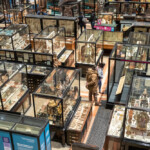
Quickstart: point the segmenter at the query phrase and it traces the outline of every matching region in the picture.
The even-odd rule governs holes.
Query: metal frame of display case
[[[10,129],[5,129],[1,128],[0,130],[0,134],[5,134],[6,138],[9,140],[8,143],[10,147],[11,148],[16,149],[22,147],[20,148],[24,148],[24,146],[30,146],[35,148],[35,147],[39,148],[36,150],[42,150],[41,139],[40,140],[41,135],[43,135],[44,145],[45,149],[50,150],[51,150],[51,145],[50,132],[49,127],[48,120],[39,119],[31,117],[21,115],[14,113],[4,112],[0,112],[0,120],[2,120],[4,122],[10,123],[9,122],[13,123]],[[23,131],[16,131],[15,128],[18,125],[25,125],[29,127],[41,128],[40,129],[38,134],[29,133],[32,131],[27,132]],[[31,142],[31,139],[36,143],[26,142],[30,139]],[[3,148],[3,145],[1,145],[1,148]],[[34,141],[35,139],[37,142],[37,143]],[[21,145],[19,147],[18,143],[19,144]],[[20,141],[18,140],[23,139]],[[21,146],[22,143],[23,146]]]
[[[12,48],[12,49],[9,50],[14,50],[18,48],[18,46],[17,48],[14,44],[14,40],[13,37],[18,34],[24,32],[25,29],[27,29],[28,33],[25,34],[27,34],[27,38],[29,38],[25,40],[28,40],[29,43],[28,44],[25,48],[23,48],[25,50],[30,50],[31,52],[31,40],[29,32],[29,26],[25,24],[13,24],[11,25],[5,29],[0,32],[0,38],[1,36],[8,37],[11,39],[11,44],[10,44]],[[13,33],[10,32],[14,31],[13,32]],[[1,46],[3,46],[2,44]],[[0,49],[2,49],[1,47]],[[19,48],[21,49],[23,49],[21,48]],[[21,38],[21,35],[20,36]]]
[[[29,90],[27,89],[25,92],[18,100],[14,105],[9,111],[13,111],[16,112],[19,108],[19,107],[23,106],[22,107],[23,112],[21,113],[25,114],[27,112],[31,105],[31,99],[29,94]],[[4,84],[0,87],[0,88],[2,92],[2,88],[4,88],[7,83],[8,85],[9,80],[10,81],[19,73],[21,74],[22,78],[25,77],[26,77],[26,81],[27,79],[27,74],[23,74],[22,75],[21,70],[24,69],[27,71],[27,69],[25,65],[22,65],[22,67],[18,68],[19,69],[15,71]],[[2,110],[5,110],[2,98],[2,94],[0,91],[0,100],[2,108]],[[28,107],[25,111],[24,106],[23,103],[24,105],[24,103],[27,99],[28,97],[29,105]],[[25,81],[24,85],[25,83],[28,88],[28,85]]]
[[[82,5],[81,3],[83,2],[80,0],[76,2],[70,2],[66,3],[61,6],[62,10],[62,15],[65,16],[76,17],[80,16]],[[71,14],[67,14],[68,11],[69,10],[71,11],[72,15]],[[66,8],[68,7],[70,8],[68,10],[67,9],[65,13],[65,8]],[[77,15],[75,12],[74,14],[74,9],[77,10]]]
[[[136,45],[128,44],[124,44],[116,43],[113,50],[110,55],[109,59],[108,68],[108,75],[107,94],[107,102],[106,107],[108,108],[112,108],[114,104],[126,105],[127,101],[127,96],[129,92],[130,88],[130,80],[128,80],[128,78],[131,79],[135,73],[139,75],[146,74],[147,68],[147,64],[149,64],[149,48],[148,46]],[[136,56],[135,58],[129,59],[125,58],[126,56],[127,50],[125,50],[125,54],[122,53],[119,48],[121,46],[125,47],[129,47],[133,49],[135,47],[137,47]],[[138,55],[139,53],[141,48],[145,49],[147,52],[145,57],[144,60],[138,60],[137,54]],[[117,87],[120,86],[121,91],[116,95]],[[125,79],[125,75],[129,77],[124,81],[122,80],[123,75]],[[127,65],[126,67],[127,71],[123,70],[124,69],[125,69],[125,65]],[[126,86],[124,86],[124,83],[126,83]],[[126,94],[126,98],[125,96]],[[139,68],[140,67],[142,68]],[[126,74],[127,73],[129,74]],[[110,98],[112,99],[109,99]]]
[[[52,25],[50,26],[64,27],[66,32],[66,37],[73,37],[77,38],[79,36],[79,32],[78,34],[79,30],[80,32],[78,24],[77,19],[76,17],[72,17],[58,16],[51,16],[35,15],[28,15],[24,17],[26,18],[25,19],[26,25],[27,23],[30,27],[30,34],[38,34],[42,30],[48,26]],[[70,35],[68,35],[66,25],[66,21],[68,21],[73,22],[74,26],[74,33],[71,32]],[[32,33],[34,32],[31,31],[31,26],[33,26],[32,28],[35,28],[35,24],[31,25],[32,24],[28,24],[27,19],[32,19],[38,21],[38,25],[37,25],[38,27],[36,28],[38,28],[36,32]],[[60,26],[60,21],[64,21],[65,25],[64,26]],[[48,22],[48,23],[45,27],[44,22],[44,20],[47,20]],[[53,22],[50,22],[51,21]]]
[[[103,37],[104,36],[103,31],[99,30],[100,31],[96,30],[95,30],[90,29],[86,30],[83,32],[82,33],[76,41],[75,56],[75,66],[79,68],[82,68],[82,73],[83,77],[85,75],[88,68],[93,66],[98,65],[98,64],[100,61],[103,62]],[[95,45],[95,49],[94,52],[95,50],[94,58],[95,56],[94,61],[93,65],[92,63],[82,63],[84,62],[79,63],[77,60],[77,46],[78,42],[80,44],[84,43],[83,44],[85,43],[86,44],[90,43],[88,44],[93,44]],[[85,33],[85,36],[87,32],[90,32],[91,30],[91,35],[92,35],[92,31],[94,31],[93,34],[94,36],[94,32],[99,32],[99,33],[98,37],[94,37],[95,41],[94,39],[94,42],[89,41],[85,40],[81,40],[80,42],[80,37],[82,37]],[[96,56],[97,52],[96,54],[97,50],[97,45],[99,45],[101,44],[97,42],[99,41],[101,37],[102,37],[101,43],[102,41],[101,47],[102,49],[99,51],[102,51],[99,56]],[[83,57],[82,54],[79,56]],[[89,40],[91,37],[91,36],[89,36]],[[98,57],[98,59],[95,58]],[[85,50],[86,52],[86,49]]]
[[[150,33],[144,32],[130,32],[129,37],[128,43],[131,44],[144,45],[148,46],[149,44],[150,46]],[[141,34],[141,37],[139,41],[137,41],[137,39],[135,38],[137,38],[136,34],[140,34],[139,35]],[[145,40],[147,41],[142,41],[145,43],[139,43],[143,40],[143,36],[142,35],[146,36]],[[134,38],[136,40],[133,42]],[[135,36],[136,37],[134,37],[134,36]],[[134,43],[135,42],[137,43]]]
[[[49,27],[47,27],[44,29],[38,34],[33,38],[34,44],[34,51],[36,52],[39,50],[36,49],[36,45],[37,43],[35,42],[39,40],[40,43],[40,40],[46,41],[48,41],[46,40],[51,41],[52,45],[52,53],[50,54],[54,55],[55,51],[54,46],[54,40],[58,35],[59,37],[61,32],[62,33],[64,34],[64,47],[66,42],[66,37],[65,39],[66,35],[65,28],[48,26]],[[48,31],[47,33],[49,34],[51,31],[51,34],[54,30],[49,31],[48,28],[49,29],[56,29],[56,33],[55,36],[51,37],[53,38],[41,37],[37,37],[41,35],[41,34],[45,35],[44,32],[46,32],[47,29]],[[65,50],[65,47],[60,51],[61,52],[57,54],[58,59],[64,52]]]
[[[27,51],[23,50],[17,51],[19,50],[0,50],[0,60],[4,60],[10,62],[15,62],[22,63],[30,65],[34,65],[49,66],[49,67],[53,66],[53,55],[51,54],[40,53]],[[6,55],[9,54],[9,57]]]
[[[80,96],[80,70],[78,69],[68,68],[69,67],[65,68],[54,68],[54,69],[47,77],[51,76],[51,73],[53,78],[54,76],[52,75],[54,75],[53,71],[56,71],[58,69],[66,69],[71,71],[71,70],[75,72],[72,75],[73,77],[70,82],[68,87],[67,87],[63,93],[62,97],[57,96],[53,96],[49,94],[37,93],[38,89],[40,89],[40,88],[47,78],[43,81],[32,95],[33,100],[34,112],[34,116],[37,117],[36,112],[36,105],[35,107],[36,96],[42,98],[57,100],[61,100],[60,101],[57,106],[60,104],[61,104],[62,108],[61,107],[62,111],[61,117],[62,119],[62,125],[58,124],[57,125],[53,124],[51,125],[50,123],[51,129],[51,131],[59,133],[60,136],[61,134],[62,142],[63,146],[65,143],[65,131],[66,131],[69,124],[79,104],[81,99]],[[76,78],[79,78],[79,83],[78,96],[76,100],[76,102],[72,109],[67,115],[66,118],[66,120],[64,120],[63,115],[64,115],[63,106],[63,100],[69,91],[69,90]]]
[[[124,37],[129,37],[130,32],[149,32],[150,30],[150,23],[146,22],[135,22],[131,23],[128,24],[131,24],[128,30],[124,31]],[[124,24],[126,24],[125,21]]]

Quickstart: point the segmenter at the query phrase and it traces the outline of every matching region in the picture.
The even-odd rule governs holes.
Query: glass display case
[[[128,104],[129,109],[130,108],[146,109],[149,109],[150,107],[149,94],[150,96],[149,92],[150,94],[150,89],[149,85],[150,81],[149,77],[143,76],[144,77],[140,76],[135,76],[133,79],[132,86],[130,92]]]
[[[138,109],[127,109],[126,112],[126,118],[124,126],[124,139],[125,143],[130,143],[130,145],[132,145],[134,144],[136,148],[140,147],[140,145],[145,147],[147,149],[145,150],[149,149],[150,137],[149,131],[150,125],[150,119],[149,111],[142,110]]]
[[[76,45],[76,49],[75,54],[76,52],[75,58],[76,66],[78,67],[85,66],[87,70],[88,66],[89,67],[88,65],[97,65],[102,58],[103,52],[103,31],[99,30],[100,31],[94,30],[89,29],[85,31],[84,31],[78,39],[77,38]]]
[[[47,0],[47,10],[49,15],[55,15],[53,16],[61,15],[60,9],[58,5],[59,1],[60,0]]]
[[[11,25],[5,29],[0,32],[0,49],[14,50],[25,49],[29,48],[30,46],[29,28],[29,26],[24,24],[23,24],[13,24],[15,25]]]
[[[62,54],[62,52],[65,48],[65,29],[63,28],[54,27],[48,26],[50,27],[47,27],[40,33],[36,36],[35,36],[33,40],[34,40],[34,48],[35,52],[44,53],[57,54],[58,57],[61,52]]]
[[[2,140],[0,147],[2,150],[7,149],[11,149],[9,150],[16,149],[27,149],[29,148],[33,150],[40,150],[44,149],[51,150],[51,146],[50,131],[48,120],[38,119],[36,118],[23,116],[15,113],[1,112],[0,113],[0,133]]]
[[[51,126],[61,127],[61,128],[65,127],[72,116],[72,114],[80,99],[80,74],[79,70],[74,70],[62,68],[55,68],[47,77],[39,87],[33,94],[34,109],[35,115],[38,118],[48,118]]]
[[[22,64],[12,63],[0,61],[0,87],[2,87],[10,78],[11,80],[11,76],[12,78],[18,71],[18,69],[20,69],[24,66]]]
[[[15,69],[17,70],[13,73],[15,74],[11,74],[12,77],[1,87],[1,101],[0,108],[1,110],[12,111],[22,113],[24,114],[29,108],[31,105],[31,101],[28,88],[27,85],[27,76],[23,74],[22,73],[21,69],[25,69],[26,67],[22,65],[20,65],[20,69],[18,66],[18,69],[16,64],[13,69],[13,65],[9,64],[9,65],[12,69],[12,72],[14,68]]]
[[[15,24],[25,23],[24,20],[25,22],[24,17],[28,14],[33,14],[35,13],[34,6],[30,4],[18,4],[16,5],[12,5],[11,8],[6,9],[6,15],[8,16],[10,23]]]
[[[90,16],[92,12],[96,12],[94,13],[97,14],[98,6],[98,2],[96,2],[100,0],[82,0],[82,7],[84,14],[85,17],[90,17]]]
[[[109,49],[112,50],[116,42],[121,42],[119,43],[123,42],[123,32],[119,32],[117,31],[113,32],[109,31],[105,31],[104,34],[103,48],[109,50]]]
[[[108,94],[107,101],[107,105],[108,107],[112,107],[115,104],[121,104],[126,105],[127,103],[128,96],[130,89],[132,81],[134,75],[138,74],[139,75],[144,75],[146,74],[148,70],[147,69],[149,61],[148,60],[149,47],[144,46],[140,45],[122,44],[117,43],[114,48],[109,58],[108,76],[108,80],[107,93]]]
[[[80,16],[82,5],[82,1],[80,0],[72,0],[69,2],[70,1],[66,2],[60,6],[62,11],[62,15],[65,16],[72,17],[76,17]]]
[[[39,15],[27,15],[25,18],[26,22],[30,27],[30,33],[34,34],[38,34],[42,30],[49,26],[51,26],[64,27],[66,32],[66,37],[72,37],[77,38],[80,34],[80,29],[79,31],[80,27],[78,25],[77,17],[73,17],[57,16],[49,16],[45,15],[47,16]]]
[[[149,39],[150,35],[150,34],[145,32],[130,32],[129,38],[129,42],[127,43],[133,44],[146,45],[150,45],[150,37]]]

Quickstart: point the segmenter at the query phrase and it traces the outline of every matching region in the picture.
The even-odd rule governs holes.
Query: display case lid
[[[136,22],[132,23],[132,26],[136,26],[145,27],[150,27],[150,23],[148,22]]]
[[[72,83],[73,82],[76,75],[79,70],[63,68],[54,68],[53,70],[47,77],[39,87],[35,93],[35,94],[44,95],[56,98],[62,98],[64,97],[66,92],[69,88]]]
[[[51,16],[43,15],[45,16],[41,15],[37,15],[29,14],[24,17],[29,18],[42,19],[47,19],[60,20],[65,20],[76,21],[77,19],[77,17],[73,17],[59,16]]]
[[[21,132],[22,133],[34,135],[38,135],[36,136],[40,135],[41,128],[34,126],[26,125],[17,123],[13,128],[12,131]]]
[[[13,24],[9,26],[5,29],[0,32],[0,36],[13,36],[13,35],[27,27],[27,25],[25,24]]]
[[[42,119],[30,117],[25,116],[24,118],[23,116],[19,123],[22,124],[26,125],[33,126],[41,128],[41,130],[44,129],[48,122],[48,120],[44,119]]]
[[[56,27],[48,26],[50,27],[47,27],[43,30],[36,36],[35,35],[34,39],[46,39],[51,40],[58,35],[59,35],[60,32],[65,32],[65,29],[64,28]]]
[[[93,43],[96,43],[98,39],[102,36],[103,36],[103,31],[101,30],[96,30],[89,29],[85,30],[77,40],[77,42]],[[103,41],[103,38],[102,39]]]
[[[0,112],[0,121],[5,121],[10,122],[17,123],[21,120],[21,116],[16,114],[3,112]]]
[[[11,122],[0,120],[0,129],[3,130],[11,130],[12,128],[15,124],[14,122]]]

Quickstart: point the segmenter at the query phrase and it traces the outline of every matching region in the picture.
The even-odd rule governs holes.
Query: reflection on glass
[[[16,123],[4,121],[0,120],[0,129],[6,130],[10,130],[14,125]]]
[[[19,131],[20,132],[32,134],[37,135],[39,135],[41,128],[40,128],[33,126],[26,125],[20,124],[16,124],[13,129],[15,131]]]

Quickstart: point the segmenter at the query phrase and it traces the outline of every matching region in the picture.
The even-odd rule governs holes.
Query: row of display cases
[[[50,26],[46,28],[33,38],[33,49],[31,49],[29,27],[28,25],[20,24],[14,24],[16,25],[11,25],[7,28],[6,29],[1,31],[0,34],[0,50],[1,48],[0,56],[0,60],[5,60],[12,61],[21,62],[29,64],[39,64],[43,65],[52,66],[53,64],[53,55],[56,54],[56,55],[62,63],[64,65],[68,65],[69,63],[70,67],[74,61],[74,57],[71,56],[72,52],[75,53],[72,51],[66,50],[66,47],[65,28],[53,27]]]
[[[17,149],[27,149],[29,148],[35,150],[40,150],[44,149],[51,150],[51,146],[50,131],[48,120],[38,119],[30,117],[20,115],[13,113],[4,112],[0,112],[0,127],[1,143],[0,148],[1,150],[8,149],[12,150],[12,149],[16,150]]]
[[[0,31],[0,49],[16,50],[21,49],[29,49],[31,51],[30,37],[29,32],[29,26],[25,24],[13,24],[9,26],[5,29]]]
[[[103,9],[106,11],[113,12],[115,14],[132,14],[143,15],[148,14],[149,10],[149,6],[150,4],[149,2],[145,2],[131,1],[125,2],[127,1],[117,1],[113,2],[108,2],[106,7]]]
[[[137,45],[125,44],[121,44],[117,43],[114,48],[110,56],[109,61],[109,65],[108,69],[109,75],[108,73],[108,78],[107,95],[108,93],[107,102],[108,106],[110,106],[116,103],[124,104],[124,106],[127,102],[128,95],[132,81],[133,76],[136,74],[146,75],[147,71],[148,73],[149,55],[149,47],[147,46]]]
[[[51,26],[64,27],[66,32],[66,37],[73,37],[77,38],[80,34],[79,26],[78,25],[77,18],[75,17],[56,16],[50,16],[34,15],[26,15],[25,19],[26,25],[27,23],[30,27],[30,33],[35,34],[37,34],[41,32],[41,30],[45,29],[46,27]]]
[[[109,125],[108,129],[104,146],[104,150],[116,150],[120,149],[131,150],[129,149],[136,150],[141,150],[139,149],[145,150],[149,150],[149,142],[150,138],[149,133],[149,126],[150,122],[149,117],[149,109],[146,110],[141,107],[130,107],[130,104],[126,105],[128,106],[116,105],[115,105],[111,116]],[[148,78],[144,77],[142,77],[142,79],[149,80],[149,76]],[[138,76],[136,79],[140,79],[141,77]],[[143,102],[142,98],[141,100],[140,98],[139,101]]]
[[[58,0],[48,0],[47,3],[47,11],[48,15],[60,16],[63,15],[61,16],[77,17],[80,15],[82,4],[81,5],[81,0],[79,1],[63,1],[59,2]]]
[[[35,14],[35,4],[28,2],[23,3],[21,2],[19,3],[18,1],[18,3],[15,1],[1,0],[0,6],[1,6],[5,20],[4,19],[4,24],[15,24],[24,23],[25,19],[24,21],[24,17],[28,14]]]

